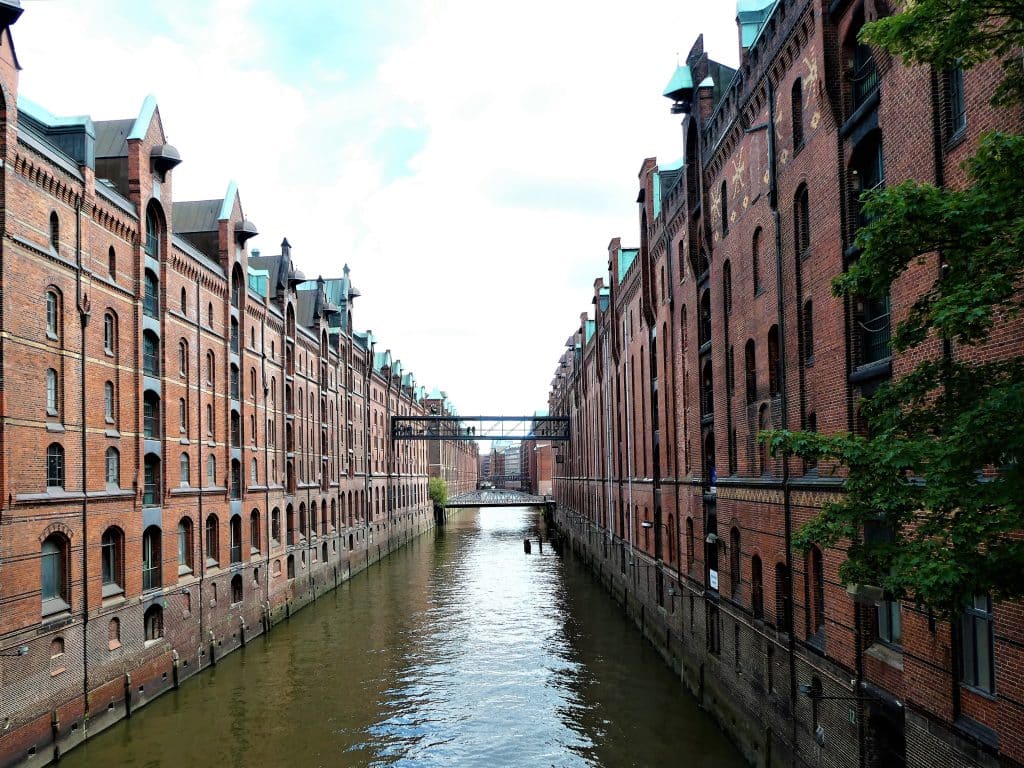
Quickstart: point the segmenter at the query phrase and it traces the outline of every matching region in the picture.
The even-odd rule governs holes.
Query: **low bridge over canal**
[[[482,507],[506,507],[543,506],[551,500],[541,496],[536,496],[519,491],[500,489],[489,489],[487,490],[478,490],[450,498],[445,506],[449,508]]]

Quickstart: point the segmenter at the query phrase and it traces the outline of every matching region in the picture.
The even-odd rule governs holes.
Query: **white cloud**
[[[548,384],[565,340],[590,304],[593,279],[604,273],[608,240],[618,235],[629,245],[637,241],[636,177],[645,156],[673,159],[680,152],[678,126],[660,93],[676,62],[702,30],[709,53],[731,64],[737,59],[732,4],[661,0],[633,4],[571,0],[523,0],[510,7],[470,0],[441,0],[403,6],[401,29],[371,48],[381,56],[358,77],[320,49],[300,72],[281,63],[279,31],[256,22],[255,3],[245,0],[189,5],[156,19],[143,4],[106,0],[31,4],[13,31],[23,67],[21,91],[54,112],[106,119],[133,116],[147,92],[157,94],[166,131],[186,161],[175,173],[175,199],[220,197],[230,179],[237,179],[246,213],[262,230],[257,245],[270,254],[286,234],[306,276],[337,274],[345,261],[364,296],[356,304],[356,320],[416,373],[419,383],[446,389],[462,412],[529,412],[546,406]],[[413,156],[390,156],[387,137],[408,137]],[[366,15],[378,26],[381,11],[374,6]],[[72,61],[67,51],[81,51],[85,61]]]

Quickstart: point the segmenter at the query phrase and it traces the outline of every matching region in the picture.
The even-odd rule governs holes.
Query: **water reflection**
[[[177,766],[181,765],[424,766],[478,765],[627,766],[738,766],[744,764],[603,591],[576,564],[559,559],[548,544],[538,551],[538,515],[533,509],[502,509],[460,512],[436,537],[425,536],[299,613],[287,623],[155,703],[66,757],[65,765]],[[534,553],[525,556],[521,542],[529,535]]]

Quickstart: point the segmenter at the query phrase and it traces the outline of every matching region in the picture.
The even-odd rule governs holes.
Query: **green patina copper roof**
[[[653,215],[656,219],[661,214],[661,188],[660,175],[656,170],[652,177],[653,197],[652,205],[653,207]]]
[[[693,89],[694,85],[692,75],[689,67],[684,64],[677,67],[672,77],[664,90],[663,95],[670,98],[677,92],[686,89]]]
[[[269,271],[264,269],[256,269],[251,266],[247,268],[247,275],[248,287],[262,297],[268,297]]]
[[[739,24],[741,33],[741,47],[748,48],[755,42],[767,20],[771,15],[778,0],[737,0],[737,20]]]
[[[595,326],[595,321],[592,319],[587,319],[585,323],[585,342],[589,343],[594,334]]]
[[[638,249],[623,249],[619,251],[618,266],[618,282],[621,283],[638,255]]]

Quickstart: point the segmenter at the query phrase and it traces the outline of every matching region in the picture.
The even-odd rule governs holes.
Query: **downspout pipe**
[[[76,273],[76,306],[78,310],[80,322],[80,350],[79,373],[81,420],[80,446],[82,474],[81,484],[82,492],[81,510],[82,528],[83,619],[83,641],[82,645],[83,661],[83,692],[85,699],[86,716],[89,710],[89,666],[88,653],[89,599],[89,577],[88,492],[88,465],[86,385],[86,328],[89,322],[91,309],[89,296],[83,291],[82,278],[83,271],[81,219],[85,197],[80,196],[75,199],[75,251]]]

